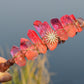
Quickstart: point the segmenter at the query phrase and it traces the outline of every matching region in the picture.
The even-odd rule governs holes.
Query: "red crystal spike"
[[[47,52],[47,48],[43,43],[41,39],[39,37],[34,30],[28,30],[27,36],[28,34],[28,36],[35,45],[36,43],[36,46],[40,53],[44,53],[43,54]]]
[[[76,19],[74,15],[72,14],[68,16],[72,17],[70,18],[75,21]]]
[[[31,40],[34,44],[39,43],[41,43],[41,40],[34,30],[30,30],[29,28],[27,35]]]
[[[42,22],[38,20],[37,20],[33,22],[33,25],[38,26],[42,24]]]
[[[67,32],[65,31],[61,23],[58,18],[54,18],[50,20],[51,23],[54,29],[61,40],[67,40],[68,38]]]
[[[65,15],[60,18],[60,19],[64,28],[67,33],[69,37],[74,37],[76,34],[76,29],[74,25],[72,20],[71,20],[70,16],[66,15]]]
[[[79,24],[74,15],[72,14],[71,13],[70,17],[74,23],[77,30],[77,32],[81,32],[82,30],[82,29]]]

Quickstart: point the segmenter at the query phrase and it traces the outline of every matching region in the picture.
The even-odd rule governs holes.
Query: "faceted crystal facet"
[[[42,25],[43,28],[46,34],[47,31],[54,31],[46,21],[44,21]]]
[[[34,44],[39,43],[41,43],[41,40],[34,30],[28,30],[27,36],[28,34],[28,36]]]
[[[38,26],[42,24],[42,22],[38,20],[37,20],[35,21],[34,21],[33,25]]]
[[[73,23],[73,22],[70,17],[71,16],[66,15],[62,17],[60,18],[62,19],[60,19],[63,25],[65,30],[67,33],[69,37],[74,37],[76,34],[76,28]]]
[[[54,18],[50,20],[51,25],[52,25],[55,30],[62,29],[63,27],[61,23],[58,18]]]
[[[79,24],[74,15],[72,15],[74,14],[70,15],[70,17],[74,23],[76,28],[76,30],[77,32],[81,32],[82,30],[82,29]]]
[[[36,56],[37,58],[38,54],[37,51],[34,51],[28,50],[26,54],[24,55],[26,56],[28,60],[33,60]]]
[[[38,48],[39,53],[45,54],[47,51],[47,46],[44,44],[42,44],[38,43],[37,45],[36,43],[37,50]]]
[[[47,52],[47,48],[43,43],[42,41],[36,33],[35,31],[31,30],[29,30],[27,36],[28,34],[28,36],[31,40],[36,46],[40,53],[44,53],[43,54]]]
[[[60,18],[60,19],[64,27],[65,26],[69,24],[72,24],[73,22],[70,17],[71,16],[65,15]]]
[[[50,44],[52,43],[47,43],[47,45],[50,51],[51,50],[52,51],[57,47],[58,43],[57,41],[56,43]]]
[[[42,22],[38,20],[36,20],[36,22],[35,20],[33,24],[35,28],[39,33],[42,38],[45,34],[45,28],[42,27]]]
[[[84,19],[80,17],[77,19],[77,20],[82,29],[84,29]]]
[[[23,50],[24,50],[30,47],[32,44],[30,41],[30,40],[23,38],[21,38],[20,43],[20,49]]]
[[[16,64],[20,66],[25,66],[26,62],[25,58],[21,52],[19,52],[15,54],[15,59],[14,59]]]
[[[76,19],[74,15],[72,14],[70,15],[71,19],[75,21]]]
[[[32,60],[38,56],[38,52],[33,44],[27,52],[26,52],[25,56],[26,56],[28,60]]]
[[[68,38],[67,32],[65,31],[61,23],[58,18],[52,18],[54,19],[50,19],[52,20],[50,21],[53,27],[57,33],[57,34],[61,40],[67,40]]]
[[[20,66],[24,66],[26,63],[25,57],[24,57],[22,52],[19,50],[21,49],[16,46],[13,46],[10,52],[11,54],[14,58],[16,64]]]
[[[13,46],[10,51],[11,55],[14,56],[19,50],[20,52],[20,48],[16,46]]]

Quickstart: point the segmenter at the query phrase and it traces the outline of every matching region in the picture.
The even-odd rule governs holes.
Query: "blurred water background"
[[[50,19],[54,17],[60,18],[62,16],[66,14],[73,14],[77,17],[75,18],[82,17],[84,18],[84,0],[1,0],[0,3],[0,45],[4,50],[5,51],[6,46],[9,46],[9,49],[11,49],[12,45],[16,45],[19,46],[20,40],[20,38],[28,38],[27,35],[27,33],[28,29],[32,29],[35,30],[33,26],[33,22],[36,20],[47,21],[50,25]],[[56,75],[52,76],[51,77],[51,84],[84,84],[84,31],[82,31],[82,32],[78,34],[73,38],[68,38],[70,39],[63,44],[59,45],[58,46],[54,51],[48,51],[48,58],[50,66],[49,71],[52,72],[56,73]]]

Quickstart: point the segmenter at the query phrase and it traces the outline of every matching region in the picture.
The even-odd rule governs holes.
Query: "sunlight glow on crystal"
[[[50,42],[52,44],[58,41],[58,37],[55,31],[47,31],[45,36],[44,39],[45,37],[48,44]]]

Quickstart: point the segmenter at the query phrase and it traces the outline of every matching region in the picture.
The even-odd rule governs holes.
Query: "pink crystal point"
[[[58,18],[54,18],[50,20],[51,25],[52,25],[55,30],[62,29],[63,27],[61,23]]]
[[[42,22],[38,20],[36,20],[36,22],[35,20],[33,24],[36,30],[37,30],[41,37],[43,37],[45,33],[44,29],[45,30],[44,28],[43,30],[42,23]]]
[[[16,56],[14,60],[15,60],[15,63],[21,67],[21,66],[25,66],[26,62],[26,61],[24,56],[20,51],[16,53],[15,56]]]
[[[35,28],[39,33],[43,30],[41,28],[42,22],[38,20],[36,20],[36,22],[35,20],[33,24]]]
[[[73,22],[70,17],[71,16],[65,15],[60,18],[62,19],[60,19],[63,25],[65,30],[67,33],[69,37],[74,37],[76,34],[76,28],[73,23]]]
[[[32,44],[30,41],[30,40],[23,38],[21,38],[20,41],[20,49],[23,50],[24,50],[30,47]]]
[[[45,21],[42,26],[44,29],[45,33],[43,39],[43,40],[47,46],[51,51],[55,49],[57,47],[58,41],[58,37],[56,32],[51,28],[49,24]]]
[[[41,39],[39,37],[34,30],[28,30],[27,36],[28,34],[28,36],[35,45],[36,43],[36,46],[40,53],[44,53],[43,54],[47,52],[47,48],[43,43]]]
[[[50,21],[53,27],[57,33],[57,34],[61,40],[67,40],[68,38],[67,32],[65,31],[61,23],[58,18],[52,18],[54,19],[50,19],[52,20]]]
[[[43,28],[45,32],[48,31],[54,31],[46,21],[44,21],[42,25],[43,25]]]
[[[70,17],[74,23],[76,28],[77,33],[78,32],[81,32],[82,30],[82,29],[79,24],[74,15],[72,14],[71,13]]]
[[[16,46],[12,46],[11,50],[10,51],[11,55],[13,56],[18,52],[20,51],[20,48]]]
[[[20,51],[20,48],[16,47],[18,46],[13,46],[11,50],[12,51],[10,51],[12,56],[16,58],[14,59],[16,64],[20,66],[24,66],[26,63],[25,57],[23,55]]]

